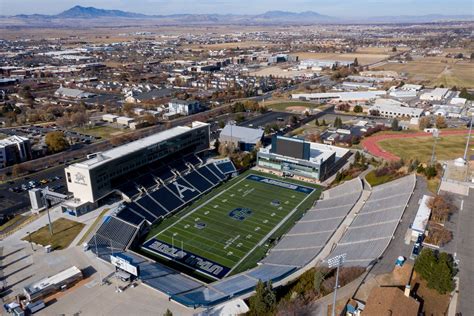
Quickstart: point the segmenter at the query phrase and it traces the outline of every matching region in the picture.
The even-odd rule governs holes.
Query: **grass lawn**
[[[320,195],[320,188],[310,184],[293,181],[277,178],[278,182],[272,182],[275,177],[251,171],[247,172],[207,195],[179,216],[173,217],[154,228],[146,238],[152,242],[156,240],[178,250],[183,250],[188,253],[212,262],[225,268],[224,274],[238,266],[237,271],[243,271],[254,266],[266,253],[269,247],[264,245],[256,246],[261,242],[265,242],[267,237],[274,238],[283,234],[289,229],[305,210],[309,208]],[[143,250],[167,257],[166,253],[150,249],[146,242]],[[285,221],[285,217],[294,211],[292,217]],[[271,231],[280,226],[272,235],[268,236]],[[219,278],[224,275],[214,275]],[[184,259],[179,261],[184,264]]]
[[[375,170],[372,170],[367,174],[365,178],[368,183],[372,186],[375,186],[383,184],[389,182],[398,178],[398,176],[393,174],[388,174],[383,176],[377,177]]]
[[[412,137],[414,138],[391,139],[382,140],[378,144],[383,150],[388,151],[400,157],[405,160],[413,159],[417,159],[421,162],[425,163],[431,160],[432,151],[434,140],[432,137]],[[463,156],[466,142],[466,135],[456,135],[454,136],[439,137],[436,147],[436,159],[439,161],[452,160]],[[474,150],[474,146],[470,144],[471,152]]]
[[[67,248],[70,244],[76,237],[81,231],[85,225],[81,223],[77,222],[64,218],[60,218],[52,223],[53,229],[53,235],[51,236],[49,232],[49,226],[47,225],[34,232],[23,238],[23,240],[27,241],[31,241],[44,246],[51,245],[53,250],[59,250]]]
[[[96,137],[99,137],[107,139],[124,132],[121,129],[115,128],[108,126],[95,126],[93,127],[73,128],[73,130],[82,134],[88,135]]]

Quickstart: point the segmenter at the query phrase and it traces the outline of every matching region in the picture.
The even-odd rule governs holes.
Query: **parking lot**
[[[66,183],[64,177],[64,167],[60,166],[58,167],[52,168],[28,177],[25,177],[20,180],[10,181],[0,185],[0,198],[2,202],[0,205],[0,218],[4,217],[11,216],[25,212],[29,210],[30,203],[28,195],[28,190],[34,187],[43,188],[48,187],[50,190],[65,194],[67,191]]]

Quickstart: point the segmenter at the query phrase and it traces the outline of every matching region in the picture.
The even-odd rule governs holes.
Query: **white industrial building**
[[[419,118],[423,114],[424,110],[420,108],[414,108],[406,106],[402,103],[395,100],[389,99],[377,99],[372,107],[369,108],[369,112],[374,111],[378,111],[380,115],[385,117],[392,118],[398,117],[415,118]]]
[[[327,102],[332,100],[349,102],[353,101],[356,102],[371,101],[376,99],[382,96],[386,95],[386,91],[382,90],[375,90],[373,91],[367,91],[345,92],[332,92],[326,93],[292,94],[292,99],[303,100],[309,100],[321,102]]]
[[[184,115],[188,115],[196,113],[200,111],[201,107],[200,102],[198,101],[192,100],[186,101],[174,99],[175,100],[171,100],[168,104],[168,113],[173,114]]]
[[[444,99],[448,96],[449,92],[449,89],[447,88],[436,88],[431,91],[421,94],[420,99],[420,100],[427,101],[440,101]]]

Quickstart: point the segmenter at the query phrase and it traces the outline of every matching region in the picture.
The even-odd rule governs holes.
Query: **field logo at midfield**
[[[252,210],[248,208],[234,208],[229,214],[230,217],[236,220],[242,221],[249,217],[252,213]]]
[[[185,198],[183,193],[187,191],[195,192],[195,189],[190,187],[185,186],[176,182],[171,183],[175,186],[181,199],[183,199]]]
[[[298,185],[291,183],[286,182],[277,180],[276,179],[268,178],[252,174],[252,175],[247,176],[246,180],[247,179],[259,182],[277,186],[283,188],[296,191],[307,194],[313,193],[314,189],[307,187]]]

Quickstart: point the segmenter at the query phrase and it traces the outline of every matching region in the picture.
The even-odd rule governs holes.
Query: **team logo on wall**
[[[75,177],[74,182],[78,184],[85,185],[86,185],[85,176],[79,172],[75,174]]]

